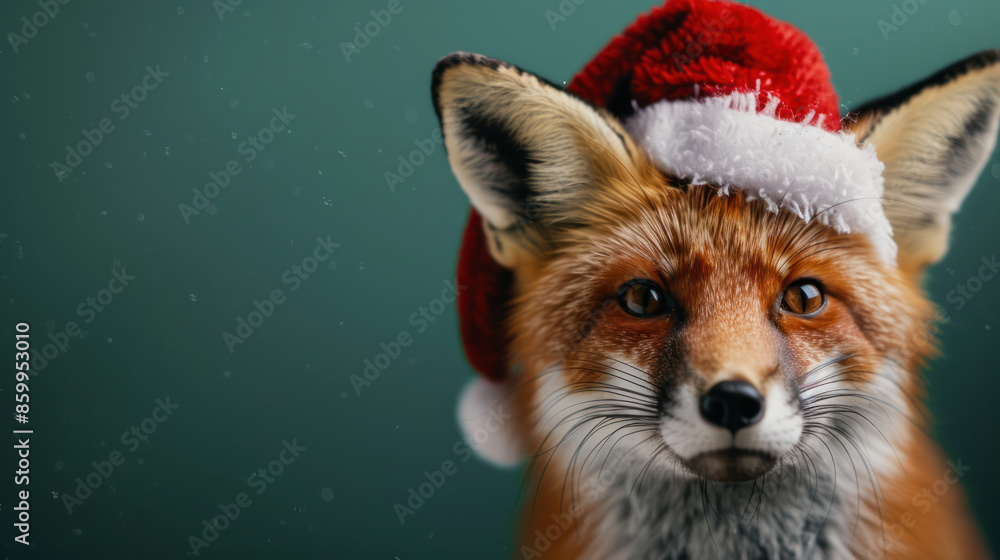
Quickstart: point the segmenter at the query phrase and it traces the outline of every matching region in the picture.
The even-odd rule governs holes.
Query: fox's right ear
[[[481,217],[493,259],[505,267],[514,268],[539,258],[549,229],[573,223],[573,209],[583,206],[589,195],[610,177],[624,178],[635,171],[631,155],[638,152],[618,122],[579,99],[529,73],[502,62],[479,55],[458,52],[440,59],[433,74],[432,90],[435,109],[440,120],[449,162],[455,175]]]

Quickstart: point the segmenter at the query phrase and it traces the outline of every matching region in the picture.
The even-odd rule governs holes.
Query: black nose
[[[760,394],[751,384],[741,381],[725,381],[717,384],[713,387],[701,398],[700,411],[704,419],[710,423],[728,429],[734,433],[740,429],[757,423],[763,417],[764,407],[764,399]]]

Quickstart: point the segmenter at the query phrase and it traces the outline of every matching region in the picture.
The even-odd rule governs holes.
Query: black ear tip
[[[506,65],[503,62],[480,54],[462,51],[457,51],[448,54],[439,59],[436,65],[434,72],[436,74],[442,73],[449,68],[462,64],[469,64],[486,66],[495,69]]]
[[[434,107],[439,119],[441,118],[441,113],[438,100],[438,93],[441,82],[446,71],[457,66],[464,65],[472,65],[485,66],[494,70],[508,65],[501,61],[479,54],[462,51],[457,51],[446,55],[438,60],[433,71],[431,88]]]
[[[1000,64],[1000,49],[992,49],[978,52],[956,62],[942,69],[922,80],[894,93],[872,100],[855,109],[851,110],[850,113],[859,114],[877,111],[900,106],[916,95],[928,88],[936,86],[943,86],[963,76],[972,71],[978,70]]]

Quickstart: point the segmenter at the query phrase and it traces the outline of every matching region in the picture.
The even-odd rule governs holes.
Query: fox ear
[[[449,161],[455,175],[474,207],[482,217],[490,251],[496,261],[505,267],[514,268],[538,257],[538,249],[543,248],[547,229],[572,223],[571,210],[583,203],[588,191],[610,176],[627,177],[632,171],[631,154],[637,152],[618,122],[579,99],[529,73],[497,60],[469,53],[452,53],[439,61],[433,75],[432,91],[435,109],[440,120]]]
[[[857,119],[846,127],[857,136],[859,143],[871,142],[884,165],[885,191],[883,202],[899,248],[899,267],[916,276],[946,253],[952,216],[977,180],[995,145],[1000,117],[1000,50],[980,53],[944,69],[923,81],[894,94],[873,102],[857,110]]]

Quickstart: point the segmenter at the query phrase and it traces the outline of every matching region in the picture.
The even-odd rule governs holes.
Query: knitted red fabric
[[[783,120],[802,120],[812,111],[823,116],[822,127],[833,132],[840,130],[839,101],[830,79],[830,74],[816,45],[801,31],[789,24],[772,18],[749,6],[724,0],[669,0],[666,4],[641,16],[620,35],[616,36],[570,83],[568,90],[598,106],[608,108],[619,115],[629,112],[632,99],[642,108],[661,100],[696,99],[757,90],[775,96],[780,100],[776,115]],[[768,100],[768,95],[760,95],[758,101],[760,111]]]
[[[499,380],[503,378],[507,369],[506,354],[508,342],[504,324],[512,279],[511,272],[495,262],[489,252],[481,217],[473,207],[470,212],[463,236],[457,268],[458,305],[461,336],[466,355],[473,368],[488,379]]]

